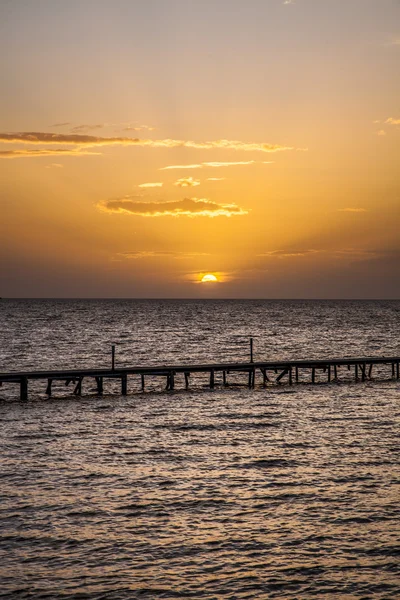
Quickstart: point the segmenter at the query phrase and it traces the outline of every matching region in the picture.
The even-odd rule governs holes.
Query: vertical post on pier
[[[290,365],[289,370],[289,385],[292,385],[293,383],[292,372],[292,368]]]
[[[295,368],[295,378],[297,384],[299,381],[299,369],[297,365]]]
[[[223,384],[226,388],[227,382],[226,375],[226,371],[223,371]]]
[[[143,373],[141,376],[141,388],[143,392],[145,388],[145,378]]]
[[[112,369],[114,372],[115,368],[115,345],[112,345]]]
[[[370,380],[372,377],[373,363],[371,363],[369,368],[368,377]]]
[[[312,382],[314,385],[315,381],[315,367],[312,367]]]
[[[334,379],[337,380],[337,365],[334,365]]]
[[[95,380],[96,378],[97,387],[97,391],[98,395],[102,395],[103,393],[103,377],[96,377]]]
[[[328,381],[330,384],[331,380],[331,365],[328,365]]]
[[[189,385],[189,375],[191,375],[187,372],[184,373],[185,379],[185,388],[188,389]]]
[[[121,394],[123,395],[127,395],[127,375],[126,373],[121,376]]]
[[[399,379],[400,379],[400,365],[399,361],[397,361],[396,366],[396,378]]]
[[[251,336],[250,341],[250,362],[253,363],[253,339]]]
[[[51,397],[52,391],[52,379],[49,378],[48,380],[48,384],[46,390],[46,394],[50,397]]]
[[[210,389],[213,389],[215,384],[214,373],[214,369],[211,369],[210,372]]]
[[[395,364],[393,361],[392,366],[392,378],[396,377],[395,376]]]
[[[358,364],[356,364],[355,367],[355,380],[357,383],[358,379]]]
[[[21,377],[20,382],[20,400],[23,401],[27,401],[28,399],[28,381],[27,377]]]

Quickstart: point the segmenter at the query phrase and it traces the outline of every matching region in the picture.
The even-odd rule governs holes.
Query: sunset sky
[[[0,297],[328,298],[399,298],[400,290],[400,1],[394,0],[3,0],[0,5],[0,236],[1,262]],[[206,273],[219,280],[200,282]]]

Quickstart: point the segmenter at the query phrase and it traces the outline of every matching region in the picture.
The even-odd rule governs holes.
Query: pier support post
[[[214,371],[212,368],[210,371],[210,389],[213,389],[215,384],[214,377]]]
[[[285,368],[282,372],[278,377],[275,382],[279,384],[282,378],[287,374],[288,374],[289,370],[289,368]]]
[[[312,382],[314,385],[315,381],[315,371],[316,371],[315,367],[312,367]]]
[[[127,374],[123,374],[121,377],[121,394],[123,395],[127,395]]]
[[[97,377],[95,378],[97,386],[97,391],[98,395],[102,395],[103,393],[103,377]]]
[[[80,396],[82,392],[82,385],[83,377],[79,377],[76,384],[73,394],[78,396],[78,395]]]
[[[297,366],[295,368],[295,380],[297,384],[299,381],[299,370]]]
[[[255,386],[255,370],[253,367],[250,371],[249,369],[249,379],[248,386],[249,384],[249,389],[253,389]]]
[[[141,378],[141,390],[144,391],[145,387],[145,377],[142,373]]]
[[[20,382],[20,400],[26,402],[28,399],[28,381],[27,377],[21,377]]]
[[[292,367],[290,367],[289,370],[289,385],[293,385],[292,371]]]
[[[360,364],[361,374],[362,374],[361,376],[363,383],[366,379],[366,364],[364,363],[365,364]]]
[[[369,369],[368,374],[368,378],[371,379],[372,377],[373,363],[371,363]]]
[[[184,373],[185,379],[185,388],[188,389],[189,387],[189,379],[190,373],[186,372]]]
[[[266,384],[268,379],[266,371],[266,369],[264,368],[261,369],[263,376],[263,388],[266,388]]]
[[[396,378],[399,379],[400,379],[400,364],[398,361],[396,364]]]
[[[331,365],[328,365],[328,381],[330,384],[331,380]]]
[[[357,383],[358,379],[358,364],[356,364],[355,367],[355,380]]]
[[[334,365],[334,380],[337,380],[338,379],[337,366],[338,365]]]
[[[392,378],[396,377],[395,376],[395,364],[393,361],[392,366]]]
[[[49,378],[46,390],[46,393],[50,398],[52,394],[52,379]]]
[[[225,388],[227,386],[226,371],[223,371],[223,384]]]

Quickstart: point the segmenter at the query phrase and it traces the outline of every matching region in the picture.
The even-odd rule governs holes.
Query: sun
[[[203,283],[218,282],[218,280],[216,276],[212,274],[207,274],[202,277],[201,282]]]

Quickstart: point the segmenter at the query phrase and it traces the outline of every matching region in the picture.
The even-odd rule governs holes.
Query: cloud
[[[224,177],[211,177],[206,179],[208,180],[206,181],[221,181],[227,179]]]
[[[32,144],[69,144],[83,146],[111,146],[115,145],[130,146],[137,146],[159,148],[174,148],[181,147],[199,149],[226,149],[242,151],[276,152],[294,150],[292,147],[266,143],[251,143],[232,140],[222,140],[202,142],[196,142],[189,140],[178,140],[170,139],[156,140],[122,137],[103,137],[74,133],[68,134],[37,132],[19,132],[15,133],[0,133],[0,142]],[[86,124],[75,127],[75,131],[90,127],[95,128],[102,127],[102,125],[87,126]]]
[[[195,187],[201,184],[200,180],[193,179],[192,177],[187,177],[189,178],[182,178],[177,180],[174,184],[175,186],[184,187]]]
[[[114,213],[124,213],[138,216],[149,217],[153,217],[170,216],[177,217],[181,216],[196,217],[240,216],[248,214],[248,211],[234,204],[220,204],[206,199],[186,198],[182,200],[162,202],[145,202],[139,197],[127,197],[120,199],[114,199],[108,200],[99,204],[98,208],[103,211]]]
[[[65,122],[61,123],[56,123],[49,126],[50,127],[62,127],[70,125],[70,123],[68,122]]]
[[[21,150],[0,151],[0,159],[27,158],[43,157],[54,156],[77,156],[94,155],[98,156],[102,153],[86,150],[80,149],[19,149]]]
[[[291,5],[295,4],[295,0],[284,0],[283,4],[286,5]]]
[[[377,131],[377,135],[380,136],[385,136],[387,135],[386,131],[381,129],[382,130]]]
[[[159,182],[155,182],[157,183],[147,183],[139,184],[138,187],[143,188],[158,188],[163,186],[163,183]]]
[[[164,170],[183,169],[199,169],[203,168],[203,164],[189,164],[187,165],[172,165],[161,168],[158,170]]]
[[[201,169],[205,167],[210,167],[215,168],[232,166],[251,165],[256,163],[256,161],[252,160],[250,161],[226,162],[204,162],[199,164],[181,165],[172,165],[161,168],[158,170],[182,169]]]
[[[47,169],[58,168],[63,168],[63,165],[58,163],[52,163],[48,165],[47,164],[45,168]]]
[[[278,250],[270,251],[256,255],[259,257],[273,257],[282,258],[303,257],[309,255],[316,254],[320,252],[319,250],[311,249],[301,249],[299,250]]]
[[[400,125],[400,119],[390,117],[384,122],[387,124],[396,125]]]
[[[197,257],[202,256],[209,256],[209,253],[187,252],[158,251],[146,250],[144,251],[131,251],[120,253],[116,255],[115,259],[129,259],[136,260],[156,258],[169,258],[180,259]]]
[[[367,209],[363,208],[346,207],[348,208],[343,208],[337,209],[339,213],[340,212],[358,213],[362,213],[367,212]]]
[[[76,133],[90,131],[98,129],[101,129],[105,126],[102,124],[90,125],[86,125],[85,124],[81,125],[78,125],[71,128],[71,132]]]
[[[141,125],[133,126],[135,125],[130,125],[122,129],[122,131],[139,131],[143,130],[154,131],[155,129],[155,127],[153,127],[145,125]]]

